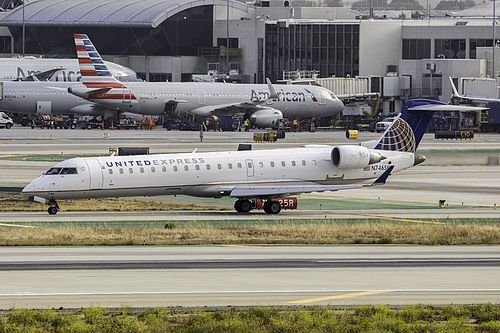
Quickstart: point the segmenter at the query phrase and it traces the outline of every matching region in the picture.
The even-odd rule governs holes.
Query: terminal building
[[[196,73],[201,80],[218,78],[222,74],[225,79],[247,83],[264,83],[267,76],[274,82],[283,79],[283,73],[296,70],[315,72],[319,78],[360,78],[368,81],[365,91],[382,93],[388,112],[397,111],[406,98],[425,97],[448,101],[451,91],[448,76],[457,82],[460,77],[497,77],[500,66],[500,60],[492,47],[500,38],[500,28],[492,29],[492,2],[443,17],[430,17],[401,12],[394,18],[370,19],[345,7],[292,7],[287,0],[274,7],[275,2],[261,1],[247,3],[231,0],[175,1],[171,0],[107,0],[34,0],[3,13],[0,17],[0,56],[9,57],[15,54],[22,54],[47,57],[75,57],[73,33],[87,33],[104,58],[132,68],[146,81],[190,81]]]

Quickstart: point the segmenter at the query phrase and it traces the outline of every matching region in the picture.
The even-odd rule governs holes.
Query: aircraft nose
[[[31,183],[24,187],[24,190],[23,188],[22,193],[30,193],[34,191],[35,187],[32,181]]]

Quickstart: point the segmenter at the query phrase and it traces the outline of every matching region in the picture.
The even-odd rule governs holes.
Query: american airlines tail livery
[[[423,162],[426,158],[415,152],[431,119],[433,111],[476,110],[481,108],[452,106],[433,100],[418,99],[406,102],[401,113],[379,139],[356,145],[331,146],[317,145],[283,149],[196,153],[185,153],[129,156],[113,156],[70,159],[57,164],[24,188],[23,192],[35,200],[49,205],[48,214],[57,214],[58,208],[56,200],[113,197],[168,195],[184,195],[219,198],[226,196],[235,198],[235,208],[237,212],[246,213],[252,209],[251,199],[265,199],[264,209],[266,213],[278,214],[282,207],[278,198],[305,193],[360,188],[366,186],[383,184],[391,173],[403,170]]]
[[[154,114],[179,110],[185,111],[204,118],[211,115],[223,115],[242,114],[245,119],[249,118],[252,124],[259,127],[274,127],[277,121],[285,116],[316,117],[332,116],[342,112],[344,105],[330,90],[318,86],[282,85],[273,86],[268,79],[268,84],[238,84],[185,82],[181,83],[167,82],[135,82],[123,83],[114,79],[87,35],[81,34],[74,35],[83,84],[70,87],[68,91],[73,94],[99,104],[122,111],[140,113],[145,109]]]

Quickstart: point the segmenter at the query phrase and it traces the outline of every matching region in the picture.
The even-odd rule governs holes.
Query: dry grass
[[[153,201],[131,200],[120,200],[108,199],[73,200],[59,200],[58,205],[65,211],[126,211],[149,210],[165,211],[174,210],[227,210],[227,208],[216,207],[211,206],[186,205]],[[0,199],[0,211],[43,211],[47,210],[47,205],[35,202],[28,201],[26,197],[18,196],[7,196]]]
[[[415,244],[438,245],[481,244],[500,244],[500,226],[492,225],[423,225],[386,223],[336,224],[266,225],[250,227],[176,227],[170,223],[170,228],[68,228],[46,229],[0,229],[0,246],[41,246],[94,245],[143,245],[145,239],[147,245],[191,245],[214,244]]]

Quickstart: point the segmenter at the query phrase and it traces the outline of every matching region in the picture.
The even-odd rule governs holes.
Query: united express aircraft
[[[219,198],[226,196],[235,198],[235,210],[244,213],[252,209],[251,199],[265,200],[264,209],[266,213],[278,214],[288,200],[277,199],[302,193],[360,188],[365,186],[383,184],[391,173],[406,169],[423,162],[426,158],[415,152],[434,111],[466,110],[471,111],[479,108],[452,106],[437,101],[420,99],[407,102],[401,113],[379,139],[356,145],[331,146],[323,145],[312,145],[294,148],[268,150],[165,154],[133,156],[113,156],[69,159],[56,165],[24,188],[23,192],[37,201],[50,205],[48,212],[55,215],[59,209],[56,200],[112,197],[168,195],[184,195]],[[363,183],[376,179],[372,184]]]
[[[285,116],[316,117],[333,116],[341,112],[345,106],[330,90],[316,86],[282,85],[273,86],[268,79],[268,84],[237,84],[185,82],[181,83],[165,82],[139,82],[121,83],[114,79],[97,51],[87,36],[83,34],[74,34],[75,41],[83,84],[71,87],[67,90],[75,95],[105,106],[126,112],[141,113],[146,109],[150,113],[170,112],[179,109],[193,114],[203,119],[210,115],[226,115],[241,114],[257,127],[272,127],[276,126],[277,121]]]

